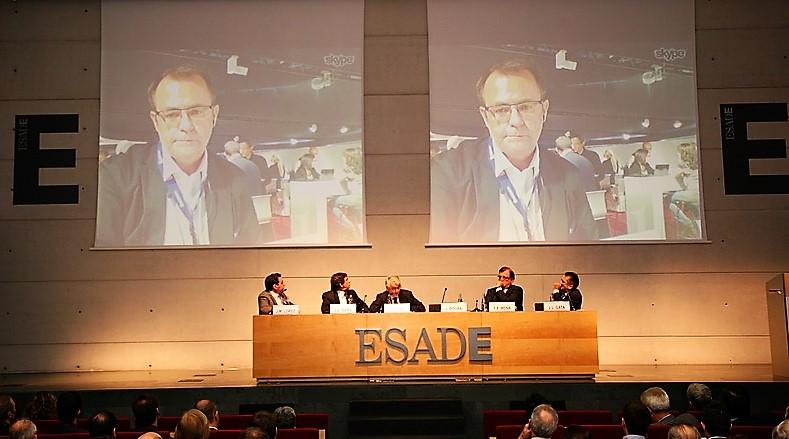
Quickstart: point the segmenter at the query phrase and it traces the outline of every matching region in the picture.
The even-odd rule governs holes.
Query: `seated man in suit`
[[[582,305],[582,294],[578,288],[580,281],[578,274],[571,271],[569,271],[564,273],[564,274],[559,282],[554,283],[555,290],[552,294],[551,299],[553,301],[569,301],[570,306],[570,310],[580,310]]]
[[[291,305],[295,304],[286,296],[285,280],[280,273],[271,273],[265,278],[264,282],[265,290],[261,292],[258,298],[260,315],[273,314],[273,305]]]
[[[388,276],[385,282],[385,291],[378,294],[370,307],[370,313],[383,312],[384,304],[409,303],[411,312],[425,312],[425,306],[414,296],[413,292],[401,288],[401,283],[398,276]]]
[[[506,266],[502,266],[498,271],[497,282],[497,286],[487,290],[484,299],[484,308],[488,311],[490,302],[514,302],[517,311],[523,311],[523,288],[512,283],[515,279],[516,275],[510,267]]]
[[[369,308],[363,300],[359,298],[356,292],[350,288],[351,282],[347,273],[339,272],[332,275],[330,279],[330,284],[331,290],[323,293],[322,298],[321,312],[327,315],[330,311],[330,304],[341,304],[340,297],[342,297],[342,303],[352,304],[356,304],[356,313],[362,313],[369,312]]]

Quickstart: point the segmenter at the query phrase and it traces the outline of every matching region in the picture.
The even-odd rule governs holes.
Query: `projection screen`
[[[101,93],[96,248],[154,248],[166,246],[203,246],[238,247],[365,244],[366,240],[363,180],[362,90],[363,0],[223,1],[108,0],[102,2]]]
[[[430,78],[431,212],[430,244],[477,244],[581,243],[611,241],[697,241],[705,239],[698,148],[693,2],[688,0],[652,1],[608,0],[591,2],[582,0],[531,1],[527,0],[433,0],[428,2]]]

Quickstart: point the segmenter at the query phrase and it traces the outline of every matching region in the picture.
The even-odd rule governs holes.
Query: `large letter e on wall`
[[[79,114],[47,114],[45,115],[17,115],[15,123],[14,166],[14,182],[13,205],[59,204],[79,204],[79,185],[53,185],[43,186],[39,185],[39,169],[44,168],[74,168],[76,164],[76,149],[40,149],[40,133],[79,133]]]
[[[749,103],[747,104],[720,104],[720,111],[724,180],[724,191],[726,195],[747,194],[789,194],[789,175],[751,175],[749,159],[776,159],[787,158],[786,139],[748,139],[747,128],[749,122],[785,122],[789,120],[786,103]]]

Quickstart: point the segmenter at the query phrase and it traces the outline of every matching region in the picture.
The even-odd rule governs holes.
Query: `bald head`
[[[203,413],[206,417],[208,421],[210,426],[218,428],[219,420],[219,412],[218,405],[214,402],[207,399],[196,401],[194,409],[198,410]]]
[[[531,429],[535,437],[550,438],[556,430],[558,426],[558,414],[554,408],[547,404],[540,404],[533,411],[530,420]]]

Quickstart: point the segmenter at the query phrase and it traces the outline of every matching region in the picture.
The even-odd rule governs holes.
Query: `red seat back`
[[[129,417],[117,417],[118,424],[116,428],[116,432],[127,432],[131,431],[131,425]],[[90,418],[78,418],[77,421],[77,427],[87,430],[89,427]],[[36,423],[36,424],[38,428],[38,424]]]
[[[496,426],[501,425],[515,425],[519,424],[522,426],[527,422],[527,415],[525,410],[483,410],[483,439],[487,439],[496,435]]]
[[[36,426],[37,432],[40,434],[55,434],[55,428],[61,423],[55,419],[41,419],[39,420],[34,420],[33,422]]]
[[[316,428],[294,428],[292,429],[278,429],[276,434],[277,439],[319,439],[319,430]]]
[[[624,431],[621,425],[583,425],[590,433],[592,438],[597,439],[622,439],[624,435]]]
[[[742,434],[746,436],[750,439],[771,439],[772,435],[773,426],[753,426],[737,425],[733,425],[731,429],[730,435]]]
[[[224,429],[220,430],[211,430],[210,432],[209,439],[239,439],[241,434],[244,431],[241,429]]]
[[[610,425],[614,424],[612,417],[612,412],[609,410],[564,410],[558,411],[559,421],[561,425],[567,426],[575,424],[578,425]]]
[[[40,439],[89,439],[88,433],[64,433],[60,434],[39,434],[36,436]],[[35,422],[36,426],[37,428],[37,423]]]
[[[668,435],[668,431],[671,426],[662,424],[655,423],[650,425],[647,432],[649,439],[667,439]]]
[[[310,428],[314,428],[326,430],[328,429],[329,421],[329,417],[328,413],[297,413],[295,423],[297,427]]]
[[[173,432],[181,418],[181,416],[159,416],[157,424],[157,430],[164,431]]]
[[[235,414],[220,414],[219,419],[219,424],[220,430],[243,430],[250,426],[251,422],[254,416],[250,414],[241,415]]]

